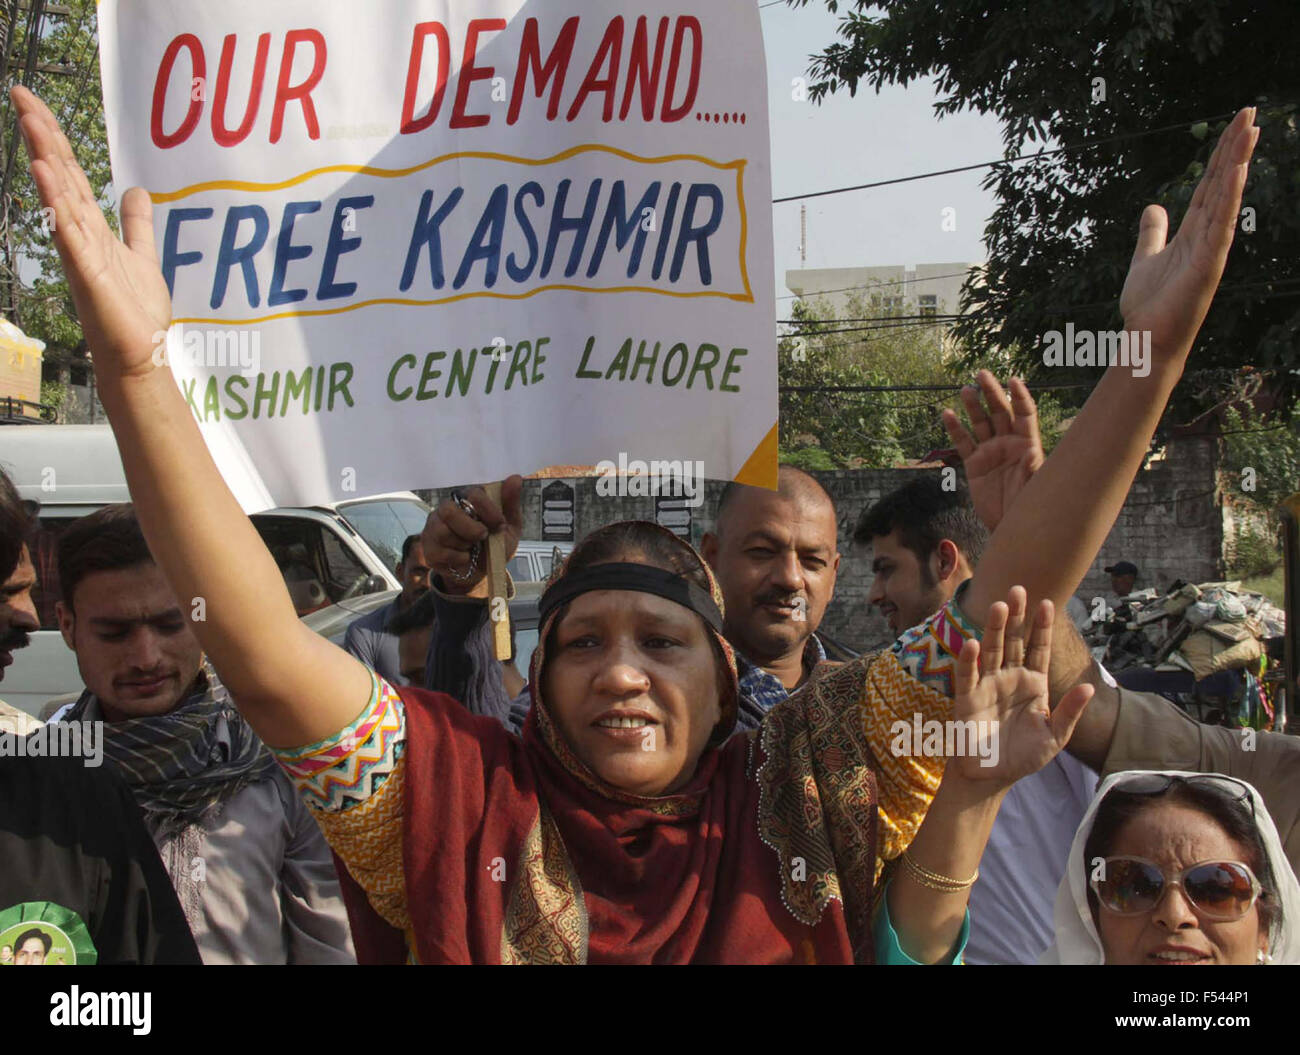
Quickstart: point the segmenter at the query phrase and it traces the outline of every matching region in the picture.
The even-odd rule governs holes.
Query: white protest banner
[[[768,125],[762,35],[754,0],[713,0],[702,6],[650,0],[614,5],[578,0],[385,0],[360,5],[353,0],[106,0],[98,7],[104,94],[115,187],[143,186],[153,195],[158,253],[173,296],[174,323],[154,354],[170,363],[218,463],[246,510],[306,504],[392,490],[489,480],[551,466],[642,460],[701,464],[706,476],[775,486],[777,402]]]

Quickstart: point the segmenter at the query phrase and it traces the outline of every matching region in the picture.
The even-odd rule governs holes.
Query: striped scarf
[[[104,752],[117,773],[124,779],[160,839],[177,834],[192,825],[204,826],[215,819],[223,803],[247,786],[272,777],[276,762],[232,704],[210,667],[204,667],[189,695],[169,713],[103,724]],[[88,709],[98,700],[86,690],[62,720],[72,722],[85,720]]]

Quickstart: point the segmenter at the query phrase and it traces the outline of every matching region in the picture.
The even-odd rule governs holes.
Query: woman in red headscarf
[[[438,694],[393,690],[344,652],[300,624],[275,562],[220,477],[169,368],[154,361],[155,335],[172,321],[168,291],[157,262],[149,195],[133,188],[122,199],[123,242],[114,236],[68,143],[47,108],[25,88],[12,90],[42,203],[55,210],[53,228],[140,521],[153,554],[178,599],[203,598],[206,617],[193,628],[244,715],[295,776],[369,903],[402,938],[408,957],[426,962],[950,961],[960,953],[968,890],[1001,796],[1011,781],[1044,765],[1062,746],[1087,696],[1079,689],[1048,715],[1045,678],[1052,606],[1070,597],[1115,520],[1222,274],[1257,130],[1247,109],[1228,125],[1172,242],[1163,209],[1148,207],[1121,302],[1126,328],[1150,332],[1152,354],[1141,377],[1117,365],[1106,372],[1066,436],[997,527],[963,602],[968,612],[989,612],[984,677],[976,675],[977,647],[950,606],[918,641],[927,680],[915,678],[892,652],[853,663],[772,709],[760,731],[714,747],[733,718],[735,668],[718,633],[717,593],[701,584],[693,550],[674,544],[668,557],[643,532],[602,534],[583,558],[575,553],[555,587],[533,669],[535,707],[522,741]],[[903,752],[887,738],[898,720],[997,722],[996,752],[935,758],[928,737]],[[1016,581],[1039,599],[1025,667],[1012,643],[1002,670],[1004,625],[1021,621],[1026,594],[989,607]]]
[[[728,739],[736,720],[736,669],[731,649],[722,635],[721,593],[693,548],[657,525],[633,521],[596,530],[577,547],[543,597],[540,642],[532,660],[533,705],[521,739],[441,695],[391,687],[376,677],[371,703],[336,737],[280,757],[311,802],[333,847],[366,895],[351,898],[354,931],[364,959],[410,958],[422,962],[902,962],[955,959],[964,943],[965,900],[1004,787],[1055,754],[1087,693],[1080,692],[1047,724],[1044,675],[1014,664],[975,687],[974,646],[967,647],[965,674],[952,670],[960,720],[1001,722],[994,755],[951,766],[931,807],[944,764],[942,756],[896,752],[896,721],[946,722],[955,715],[948,694],[909,675],[892,652],[865,659],[824,676],[773,710],[759,730]],[[1024,616],[1023,590],[991,614],[991,633]],[[882,901],[882,870],[889,859],[898,931]],[[1044,663],[1050,622],[1038,619],[1033,662]]]

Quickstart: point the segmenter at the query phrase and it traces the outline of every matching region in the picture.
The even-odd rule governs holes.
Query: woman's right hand
[[[122,240],[117,237],[105,219],[98,200],[52,112],[33,92],[17,85],[10,90],[31,162],[32,173],[43,205],[54,209],[52,232],[100,383],[153,373],[162,357],[153,353],[171,322],[171,299],[158,262],[154,239],[151,198],[142,188],[130,188],[121,200]]]
[[[474,508],[475,516],[470,516],[454,499],[446,499],[428,517],[422,536],[422,546],[428,566],[441,578],[443,591],[457,595],[480,595],[485,577],[485,560],[481,549],[474,561],[474,548],[485,542],[489,535],[499,530],[504,533],[506,561],[514,557],[522,532],[522,476],[514,475],[502,482],[500,507],[488,497],[487,492],[478,486],[462,489],[462,495]],[[466,574],[473,561],[473,574]]]
[[[981,641],[967,640],[963,645],[955,668],[953,718],[973,729],[989,732],[997,749],[986,754],[970,751],[949,760],[947,772],[992,791],[1001,790],[1046,766],[1067,744],[1094,691],[1090,684],[1075,685],[1061,700],[1054,712],[1049,706],[1048,676],[1055,611],[1050,601],[1042,601],[1032,619],[1026,640],[1023,630],[1027,600],[1022,586],[1011,589],[1006,603],[998,602],[989,608]]]

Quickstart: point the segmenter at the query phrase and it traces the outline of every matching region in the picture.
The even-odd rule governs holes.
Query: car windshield
[[[409,499],[386,499],[355,502],[339,507],[339,513],[364,540],[384,564],[391,569],[400,561],[403,541],[410,535],[422,533],[429,511],[423,503]]]

